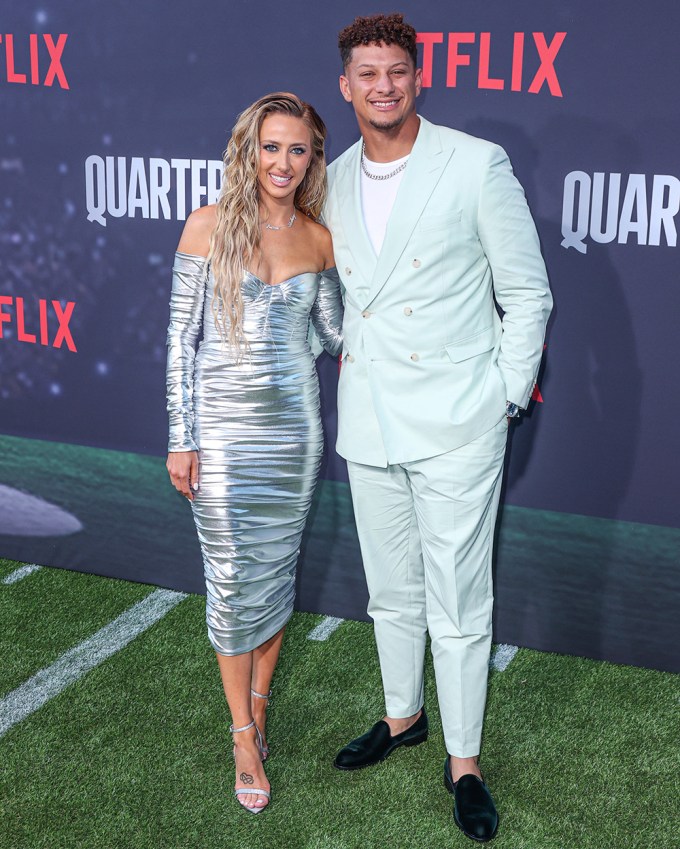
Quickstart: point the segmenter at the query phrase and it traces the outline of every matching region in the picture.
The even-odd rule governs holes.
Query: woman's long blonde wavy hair
[[[326,127],[314,108],[291,93],[279,92],[269,94],[259,99],[239,115],[224,154],[223,186],[216,207],[216,225],[211,236],[207,261],[210,265],[215,281],[212,308],[217,328],[229,345],[239,350],[243,341],[243,305],[241,283],[245,271],[257,257],[260,246],[260,194],[258,176],[260,153],[260,131],[263,120],[270,114],[279,113],[301,119],[310,131],[312,152],[307,172],[294,197],[295,208],[317,221],[326,198],[327,186],[324,147]]]

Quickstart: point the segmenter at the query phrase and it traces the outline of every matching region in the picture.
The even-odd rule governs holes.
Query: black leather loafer
[[[495,836],[498,826],[498,816],[492,796],[486,784],[479,778],[472,774],[465,774],[454,784],[451,774],[449,757],[447,756],[444,768],[444,783],[447,790],[454,795],[454,819],[457,825],[466,836],[478,842],[487,842]]]
[[[343,770],[356,770],[382,762],[395,750],[402,746],[414,746],[426,741],[428,736],[428,722],[424,707],[420,716],[412,726],[400,734],[392,736],[388,725],[383,719],[376,723],[369,731],[352,741],[339,751],[334,761],[334,767]]]

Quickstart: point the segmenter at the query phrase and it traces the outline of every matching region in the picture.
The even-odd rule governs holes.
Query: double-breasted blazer
[[[505,413],[506,399],[526,408],[535,384],[552,299],[534,222],[505,152],[499,146],[421,119],[419,130],[391,213],[380,255],[376,256],[363,221],[360,182],[361,141],[350,148],[328,167],[329,191],[323,219],[332,232],[336,262],[345,294],[344,343],[338,393],[338,452],[349,461],[379,466],[422,459],[455,449],[498,424]]]

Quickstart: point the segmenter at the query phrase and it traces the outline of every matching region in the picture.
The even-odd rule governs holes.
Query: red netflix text
[[[40,35],[34,33],[27,36],[17,37],[16,42],[13,34],[0,35],[0,50],[4,49],[5,56],[6,82],[10,83],[40,85],[51,87],[56,80],[62,89],[70,89],[62,63],[62,57],[68,35],[61,33],[55,40],[53,36],[47,33]],[[0,75],[2,62],[0,58]]]
[[[25,304],[24,298],[0,295],[0,340],[15,335],[12,331],[16,328],[16,339],[21,342],[61,348],[65,344],[68,349],[74,353],[77,349],[69,325],[76,305],[75,301],[68,301],[64,308],[59,300],[39,299],[36,305],[34,301],[28,309]]]
[[[459,69],[469,68],[469,71],[460,71],[463,77],[476,74],[476,84],[479,89],[504,90],[507,86],[510,91],[537,93],[546,85],[551,95],[557,97],[563,96],[555,65],[556,57],[566,37],[566,32],[557,32],[549,40],[544,33],[536,32],[529,35],[523,32],[514,32],[510,67],[498,68],[492,61],[493,50],[491,33],[455,32],[422,32],[417,34],[417,41],[423,44],[422,62],[423,76],[423,87],[432,87],[433,66],[443,58],[444,51],[435,46],[444,43],[444,36],[448,35],[446,46],[446,86],[455,88],[458,84]],[[531,80],[525,79],[524,66],[527,52],[531,53],[531,58],[534,62],[537,54],[540,65]]]

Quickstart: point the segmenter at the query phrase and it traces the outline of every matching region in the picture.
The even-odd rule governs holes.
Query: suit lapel
[[[364,222],[361,197],[360,175],[361,141],[358,141],[341,166],[343,170],[336,180],[335,187],[339,204],[341,222],[347,238],[348,244],[355,261],[357,269],[362,269],[361,277],[369,283],[373,277],[378,259],[369,238]],[[358,282],[356,277],[353,282]]]
[[[370,299],[374,298],[385,284],[402,254],[413,231],[453,152],[453,147],[443,148],[436,127],[421,117],[420,128],[389,219],[382,249],[375,265],[370,288]],[[361,217],[361,202],[358,172],[355,192],[358,196],[358,213]],[[372,248],[361,219],[361,228],[369,248]],[[357,157],[357,173],[359,160]]]

